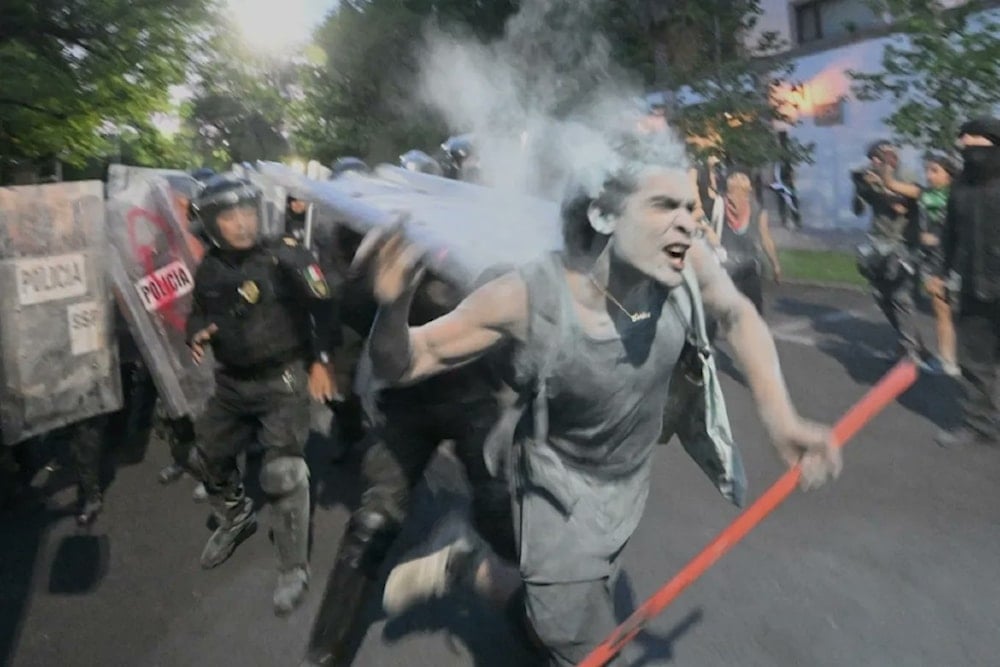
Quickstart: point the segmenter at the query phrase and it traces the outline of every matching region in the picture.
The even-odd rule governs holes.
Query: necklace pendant
[[[648,312],[641,312],[630,315],[631,322],[635,323],[649,319],[652,315]]]

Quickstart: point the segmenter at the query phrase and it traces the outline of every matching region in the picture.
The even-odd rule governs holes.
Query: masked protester
[[[839,462],[827,430],[802,419],[789,400],[769,330],[751,303],[737,291],[705,243],[694,238],[693,210],[696,194],[685,170],[646,166],[640,162],[607,176],[598,195],[583,187],[572,188],[561,205],[565,249],[491,281],[467,297],[455,310],[420,327],[407,326],[419,268],[410,259],[414,251],[399,233],[375,231],[358,254],[373,261],[374,293],[381,306],[369,339],[375,374],[387,383],[410,383],[460,367],[508,343],[515,348],[507,361],[524,399],[498,422],[511,426],[509,449],[500,449],[512,490],[520,572],[505,568],[473,533],[447,522],[428,540],[430,555],[403,563],[389,576],[382,604],[391,615],[465,586],[501,604],[551,665],[577,665],[617,625],[610,588],[622,549],[638,525],[648,492],[652,454],[664,428],[664,409],[672,406],[671,377],[680,364],[692,325],[705,332],[701,310],[727,325],[726,335],[745,371],[772,441],[789,464],[802,460],[816,484],[837,472]],[[733,497],[739,497],[736,449],[712,428],[706,448],[727,472],[712,478]]]
[[[959,144],[964,162],[963,170],[952,186],[941,241],[943,262],[939,278],[943,280],[956,276],[959,310],[957,322],[958,358],[964,380],[961,426],[939,434],[937,440],[941,446],[952,447],[979,444],[997,445],[1000,440],[1000,382],[997,375],[1000,362],[1000,221],[996,218],[1000,207],[1000,118],[980,118],[965,123],[960,130]]]
[[[245,495],[236,456],[254,441],[264,452],[259,484],[270,500],[274,516],[273,532],[280,570],[274,596],[275,614],[289,614],[301,601],[308,584],[309,471],[302,455],[310,427],[310,396],[317,401],[330,400],[336,391],[328,349],[333,324],[329,288],[311,254],[289,236],[272,242],[260,240],[262,193],[247,180],[221,174],[209,180],[191,207],[211,245],[195,276],[194,306],[186,328],[194,360],[200,363],[209,344],[217,361],[215,394],[195,424],[197,441],[189,464],[204,483],[219,524],[201,554],[202,568],[213,568],[227,560],[239,543],[255,531],[257,523],[251,500]]]

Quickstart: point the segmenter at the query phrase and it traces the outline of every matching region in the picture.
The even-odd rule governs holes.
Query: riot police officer
[[[279,561],[279,574],[273,602],[276,615],[288,614],[300,603],[308,585],[309,472],[303,456],[310,425],[310,398],[329,401],[333,395],[332,370],[327,346],[334,323],[330,290],[311,254],[289,236],[276,240],[260,239],[262,193],[248,181],[226,174],[210,179],[191,207],[211,245],[195,276],[194,303],[186,331],[195,361],[201,363],[209,343],[217,361],[215,394],[194,426],[198,438],[190,461],[196,475],[203,480],[219,524],[201,554],[202,568],[213,568],[226,561],[238,544],[257,530],[252,501],[245,495],[236,458],[253,438],[264,453],[259,483],[271,502],[274,516],[273,534]]]

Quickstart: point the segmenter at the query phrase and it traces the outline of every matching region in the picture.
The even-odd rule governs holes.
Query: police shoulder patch
[[[314,263],[307,267],[303,272],[308,286],[313,294],[321,298],[326,298],[329,294],[329,289],[322,271],[318,265]]]

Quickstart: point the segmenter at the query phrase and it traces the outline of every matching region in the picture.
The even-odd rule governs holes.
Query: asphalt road
[[[795,495],[685,593],[636,642],[628,664],[814,666],[1000,665],[1000,449],[942,451],[931,438],[954,412],[954,388],[947,379],[930,375],[881,415],[847,448],[842,479],[817,493]],[[211,573],[199,570],[197,557],[208,535],[206,507],[190,501],[191,480],[161,488],[154,477],[168,457],[165,446],[155,441],[118,468],[106,495],[106,512],[89,534],[78,531],[69,512],[73,494],[68,489],[0,516],[0,661],[20,667],[55,665],[139,665],[147,667],[218,665],[297,666],[348,512],[358,499],[357,463],[335,468],[314,452],[315,516],[312,590],[305,606],[288,619],[275,619],[270,610],[275,558],[264,529],[242,546],[227,564]],[[802,413],[820,420],[835,421],[890,365],[874,355],[893,339],[865,294],[789,286],[769,295],[769,314],[790,388]],[[736,515],[675,443],[658,452],[651,495],[640,528],[624,554],[625,573],[616,590],[622,618],[673,574]],[[355,664],[370,667],[517,664],[501,617],[472,600],[439,604],[386,625],[376,612]],[[724,378],[731,419],[744,452],[753,498],[782,472],[764,439],[747,390],[733,371]],[[410,544],[427,532],[438,512],[464,503],[464,488],[449,457],[443,455],[434,465],[406,535]]]

